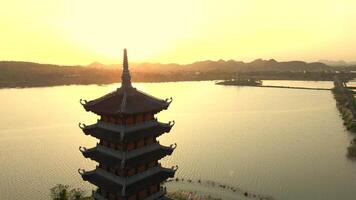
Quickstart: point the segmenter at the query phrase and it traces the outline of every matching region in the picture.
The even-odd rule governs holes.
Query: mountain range
[[[315,62],[309,63],[301,61],[293,61],[279,62],[273,59],[267,60],[258,59],[251,62],[246,62],[231,60],[221,60],[215,61],[207,60],[184,65],[180,64],[140,63],[130,63],[130,70],[133,81],[138,82],[155,82],[178,81],[222,80],[236,77],[236,73],[257,79],[270,80],[332,80],[333,74],[337,71],[343,70],[347,72],[356,71],[356,66],[338,67],[333,67],[320,62]],[[32,87],[62,85],[75,84],[101,84],[116,83],[120,81],[122,65],[118,64],[105,65],[98,62],[94,62],[86,66],[66,66],[46,64],[42,64],[30,62],[8,61],[0,61],[0,87]]]
[[[230,60],[224,61],[226,60],[210,61],[212,60],[201,61],[183,65],[179,64],[175,64],[145,63],[130,63],[130,69],[134,71],[145,72],[161,72],[159,73],[182,71],[193,71],[197,72],[212,71],[237,72],[265,71],[291,71],[295,72],[308,71],[325,71],[332,70],[330,66],[320,62],[316,62],[308,63],[301,61],[295,61],[279,62],[273,59],[267,60],[258,59],[251,62],[246,63],[241,61]],[[121,65],[115,64],[109,65],[105,65],[98,62],[95,62],[88,65],[87,67],[101,69],[120,69]]]

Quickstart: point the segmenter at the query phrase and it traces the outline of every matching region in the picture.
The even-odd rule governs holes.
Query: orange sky
[[[122,48],[128,47],[130,60],[138,62],[187,63],[208,59],[231,59],[249,61],[258,58],[284,60],[298,60],[315,61],[321,59],[340,60],[356,60],[356,1],[352,0],[238,0],[181,0],[177,1],[169,0],[132,0],[128,1],[118,0],[12,0],[0,3],[0,25],[1,29],[0,46],[0,60],[19,60],[61,64],[88,64],[94,61],[105,63],[121,63]]]

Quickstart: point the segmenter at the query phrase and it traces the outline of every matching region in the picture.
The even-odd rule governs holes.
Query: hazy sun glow
[[[356,0],[269,0],[181,0],[177,1],[169,0],[131,0],[127,1],[117,0],[12,0],[0,3],[0,25],[1,29],[0,46],[0,60],[21,60],[61,64],[88,64],[94,61],[106,63],[118,63],[121,59],[121,50],[125,47],[129,48],[130,61],[164,62],[172,62],[185,63],[208,59],[232,59],[248,61],[257,58],[272,58],[280,60],[300,60],[313,61],[321,59],[333,59],[356,60]]]

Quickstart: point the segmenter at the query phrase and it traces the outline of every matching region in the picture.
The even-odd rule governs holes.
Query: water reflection
[[[161,98],[173,97],[173,101],[169,109],[159,114],[158,118],[162,121],[176,120],[176,124],[171,132],[160,138],[162,144],[167,145],[176,142],[178,147],[171,157],[165,159],[162,165],[171,166],[177,163],[180,167],[176,176],[184,178],[212,180],[242,187],[259,193],[272,195],[275,199],[294,200],[306,199],[315,200],[354,199],[356,195],[356,165],[345,157],[346,148],[351,138],[345,131],[333,98],[329,91],[298,90],[216,86],[213,82],[144,83],[134,84],[140,89]],[[97,117],[91,113],[86,113],[78,102],[80,98],[90,100],[113,90],[118,86],[114,84],[105,86],[66,86],[46,88],[16,89],[0,89],[1,100],[0,147],[0,199],[12,200],[19,199],[47,199],[51,187],[58,183],[62,183],[90,189],[91,185],[82,181],[77,173],[78,168],[92,169],[96,163],[83,158],[78,150],[78,146],[94,146],[96,140],[83,134],[77,126],[78,122],[94,123]]]

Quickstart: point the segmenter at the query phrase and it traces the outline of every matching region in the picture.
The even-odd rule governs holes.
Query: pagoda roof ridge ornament
[[[178,165],[174,165],[176,166],[172,166],[171,168],[173,171],[177,171],[178,169]]]
[[[178,143],[173,143],[175,144],[171,144],[170,147],[171,148],[174,150],[175,148],[176,150],[177,144]]]
[[[81,127],[82,130],[88,126],[83,123],[79,123],[78,125],[80,129]]]
[[[84,152],[88,149],[85,147],[80,146],[79,149],[79,151],[83,153]]]
[[[170,104],[173,100],[173,98],[171,96],[170,98],[166,98],[165,101],[166,102]]]
[[[175,125],[175,121],[173,120],[174,121],[170,121],[169,120],[168,125],[172,127]]]
[[[84,169],[80,169],[79,167],[78,172],[81,176],[82,175],[86,172]]]
[[[80,99],[80,101],[79,101],[82,106],[83,104],[83,107],[86,103],[87,105],[87,100]]]

